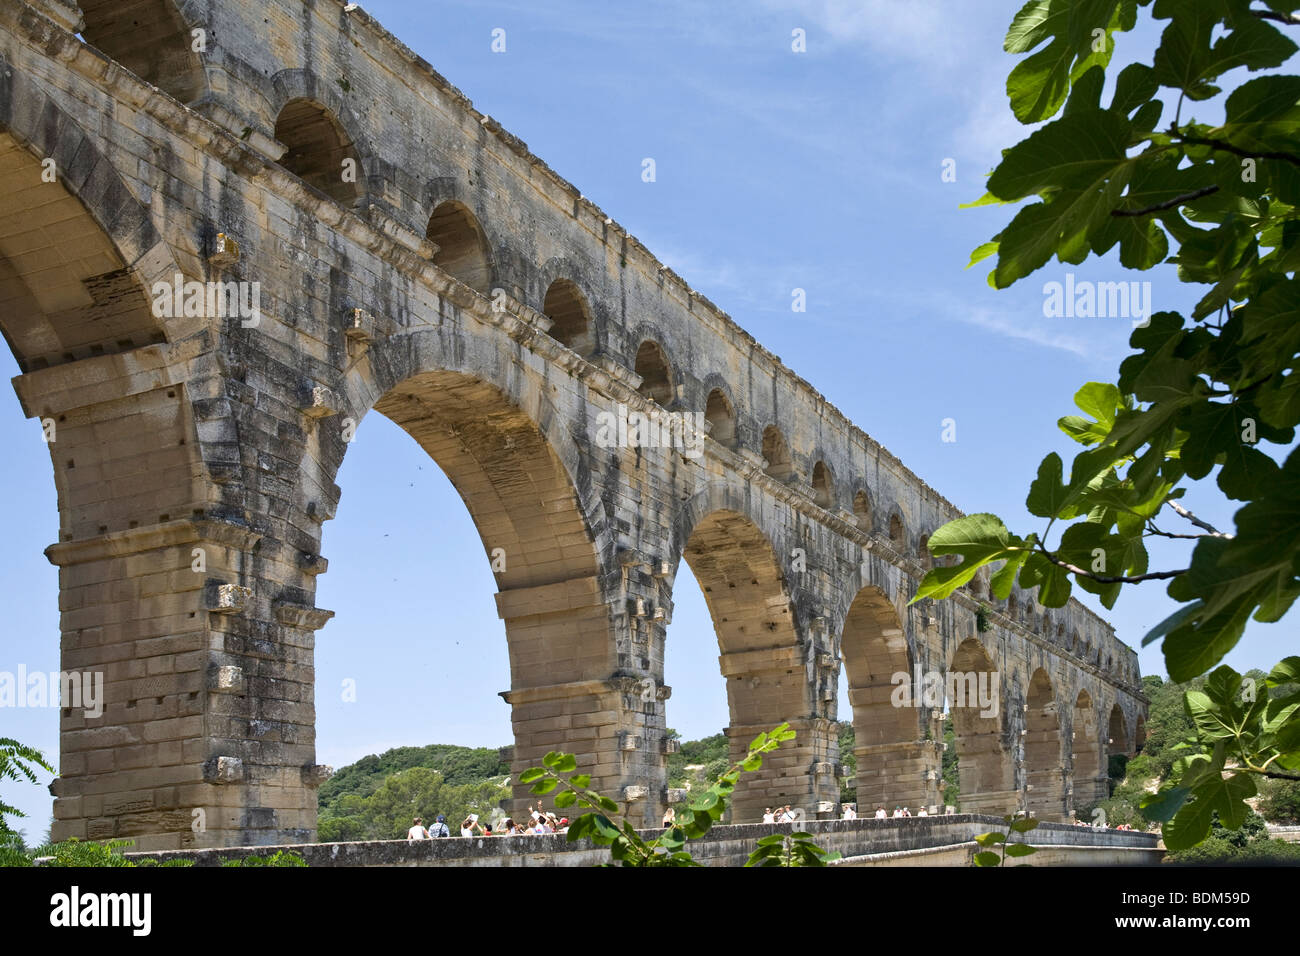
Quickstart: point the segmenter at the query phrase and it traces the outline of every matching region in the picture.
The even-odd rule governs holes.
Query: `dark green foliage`
[[[586,807],[590,811],[577,816],[567,829],[567,841],[587,840],[610,848],[611,862],[603,865],[631,867],[699,866],[685,847],[687,841],[701,837],[725,817],[740,773],[760,770],[765,756],[796,736],[786,723],[756,737],[750,744],[745,758],[732,766],[708,788],[693,794],[687,806],[678,812],[673,823],[656,838],[646,841],[621,811],[617,801],[590,789],[590,776],[579,772],[575,755],[556,751],[543,757],[543,766],[531,768],[520,774],[519,783],[531,785],[531,793],[542,797],[554,793],[553,804],[558,808]],[[794,838],[791,846],[774,849],[772,840],[760,847],[766,851],[751,857],[748,865],[822,865],[838,856],[808,846],[804,837]]]
[[[434,744],[422,747],[400,747],[389,750],[378,756],[370,755],[340,769],[321,785],[318,792],[318,806],[322,812],[331,808],[340,797],[349,794],[368,796],[380,787],[388,776],[401,771],[419,767],[437,770],[446,785],[455,786],[508,776],[510,769],[508,762],[502,759],[498,748],[471,748],[453,745]]]
[[[1036,848],[1024,842],[1012,840],[1014,834],[1025,834],[1038,826],[1039,821],[1031,817],[1021,817],[1011,815],[1002,817],[1008,832],[990,832],[977,836],[975,842],[982,848],[973,856],[973,865],[977,867],[1003,867],[1007,858],[1018,858],[1031,855],[1037,852]],[[995,851],[1000,846],[1002,853]]]
[[[1292,825],[1300,824],[1300,781],[1286,780],[1265,780],[1261,785],[1261,798],[1258,804],[1259,812],[1268,820],[1279,824]]]
[[[828,860],[837,858],[840,854],[831,854],[815,844],[811,834],[804,831],[797,831],[790,834],[775,834],[758,839],[757,847],[745,863],[746,867],[816,867],[825,866]]]
[[[9,738],[0,737],[0,783],[7,781],[24,781],[28,783],[35,783],[37,779],[36,768],[40,768],[54,774],[54,768],[48,764],[40,752]],[[6,820],[6,816],[25,817],[24,813],[18,809],[7,804],[0,797],[0,842],[7,842],[11,848],[13,844],[10,835],[14,833]]]
[[[1208,837],[1198,844],[1168,855],[1167,861],[1171,863],[1203,865],[1266,865],[1273,864],[1300,865],[1300,844],[1292,844],[1269,838],[1263,817],[1251,812],[1237,829],[1224,828],[1216,812],[1212,819]]]
[[[1020,57],[1006,81],[1011,110],[1025,124],[1043,124],[1005,151],[977,205],[1017,204],[1002,232],[973,252],[972,263],[997,255],[989,284],[1004,289],[1055,261],[1072,265],[1115,253],[1128,270],[1173,265],[1194,306],[1185,314],[1133,309],[1112,280],[1108,296],[1122,317],[1134,319],[1130,354],[1112,382],[1086,382],[1074,395],[1078,413],[1059,419],[1061,432],[1078,444],[1068,465],[1056,451],[1046,455],[1029,487],[1025,508],[1044,523],[1021,537],[992,514],[969,514],[935,530],[927,542],[932,555],[961,558],[928,571],[913,600],[942,599],[970,582],[981,566],[993,566],[991,593],[1004,600],[1017,582],[1046,607],[1064,607],[1076,585],[1112,608],[1125,585],[1162,581],[1179,608],[1147,634],[1143,644],[1160,641],[1170,677],[1185,683],[1215,670],[1183,699],[1194,732],[1157,796],[1139,800],[1146,817],[1161,823],[1170,850],[1181,851],[1208,837],[1215,812],[1230,831],[1241,826],[1261,779],[1300,777],[1300,660],[1284,659],[1251,697],[1232,668],[1217,666],[1239,641],[1248,621],[1279,622],[1300,595],[1300,451],[1293,442],[1300,419],[1300,173],[1300,76],[1278,72],[1300,49],[1285,26],[1296,4],[1267,0],[1266,9],[1235,0],[1028,0],[1011,21],[1003,49]],[[1143,8],[1162,32],[1149,60],[1105,76],[1118,36],[1135,28]],[[1179,504],[1190,488],[1206,496],[1215,489],[1234,510],[1233,528],[1218,531]],[[1151,570],[1145,540],[1154,535],[1189,541],[1189,553],[1168,569]],[[1226,92],[1221,125],[1197,122],[1192,105]]]
[[[511,795],[505,777],[455,785],[447,784],[440,772],[424,767],[413,767],[390,775],[368,796],[350,793],[339,796],[328,810],[323,810],[318,818],[318,842],[349,842],[365,840],[389,840],[404,837],[415,816],[421,817],[426,825],[432,825],[438,812],[445,815],[452,835],[459,836],[459,822],[471,813],[477,813],[486,820],[494,809]]]
[[[943,727],[943,740],[945,748],[942,755],[941,772],[943,783],[943,797],[945,804],[960,809],[959,767],[954,722],[950,713],[945,716]]]
[[[32,867],[36,859],[43,859],[42,867],[77,868],[106,868],[153,867],[181,868],[194,866],[194,861],[187,859],[170,860],[161,864],[151,859],[129,860],[122,855],[134,845],[132,840],[112,840],[101,843],[71,839],[34,848],[22,848],[21,841],[11,841],[6,845],[0,844],[0,867]]]
[[[855,730],[851,721],[843,721],[838,724],[838,739],[840,759],[845,771],[845,777],[841,778],[841,791],[840,798],[841,802],[855,803],[857,798],[856,787],[847,786],[847,780],[855,776],[857,771],[856,757],[854,750],[856,739]],[[860,815],[864,815],[863,808],[859,808]]]
[[[269,856],[250,856],[235,860],[226,860],[220,865],[224,867],[308,867],[302,856],[294,852],[280,850]]]
[[[668,784],[670,788],[686,788],[688,784],[692,787],[712,781],[729,764],[729,746],[726,736],[721,733],[693,741],[681,741],[679,752],[667,756]]]

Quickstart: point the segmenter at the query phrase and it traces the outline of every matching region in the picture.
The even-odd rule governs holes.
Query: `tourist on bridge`
[[[883,805],[877,807],[875,814],[875,819],[886,819],[887,815],[886,811]]]
[[[413,842],[417,840],[423,840],[431,838],[429,832],[422,824],[421,817],[414,817],[413,824],[408,830],[408,842]]]
[[[439,813],[436,817],[436,821],[434,826],[427,831],[430,838],[449,837],[450,833],[446,820],[445,815]]]
[[[857,815],[853,805],[848,803],[842,804],[842,820],[852,820],[857,819]]]
[[[768,806],[765,810],[763,815],[762,822],[766,824],[771,824],[775,822],[775,814],[772,808]]]

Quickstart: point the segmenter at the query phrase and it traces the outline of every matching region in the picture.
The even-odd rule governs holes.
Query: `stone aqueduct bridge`
[[[301,842],[315,833],[314,642],[331,613],[313,603],[341,490],[334,482],[354,428],[372,410],[401,425],[445,471],[466,501],[487,551],[504,550],[495,603],[508,637],[516,770],[555,748],[575,751],[599,788],[622,795],[639,821],[656,822],[666,800],[664,649],[682,560],[698,577],[714,621],[729,700],[733,754],[758,731],[789,719],[799,736],[748,779],[736,802],[738,822],[777,802],[813,808],[838,796],[837,685],[849,682],[861,804],[939,803],[938,709],[890,706],[894,673],[998,671],[997,715],[955,707],[963,809],[1001,813],[1021,805],[1058,820],[1105,791],[1106,756],[1140,744],[1145,706],[1135,654],[1082,605],[1041,614],[1029,593],[991,601],[986,578],[947,602],[907,606],[927,563],[926,533],[959,512],[862,431],[366,14],[334,0],[8,0],[0,5],[0,324],[22,370],[14,383],[26,412],[49,428],[61,526],[47,557],[59,567],[63,670],[104,672],[107,704],[101,719],[63,710],[55,837],[133,837],[140,849]],[[596,422],[618,408],[706,412],[709,434],[696,458],[679,449],[601,447]],[[162,307],[154,285],[185,281],[259,283],[260,319]],[[988,629],[976,628],[979,602],[991,604]],[[190,829],[195,808],[206,811],[206,832]]]

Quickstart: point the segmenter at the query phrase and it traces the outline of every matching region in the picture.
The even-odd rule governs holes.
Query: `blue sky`
[[[1150,279],[1157,309],[1186,309],[1192,301],[1166,267],[1131,277],[1110,260],[1069,268],[1055,263],[1009,290],[994,292],[985,282],[989,262],[966,271],[970,252],[1011,218],[1007,208],[957,209],[977,197],[1001,150],[1027,135],[1007,108],[1003,82],[1015,61],[1001,51],[1002,36],[1020,2],[907,0],[723,0],[706,4],[673,0],[645,4],[370,1],[364,7],[490,114],[941,493],[967,512],[993,511],[1022,533],[1042,527],[1023,510],[1028,485],[1043,454],[1075,448],[1055,427],[1079,384],[1113,379],[1132,327],[1127,319],[1044,318],[1042,285],[1072,271],[1083,280]],[[317,635],[318,761],[337,766],[399,744],[499,745],[510,741],[507,654],[487,558],[460,499],[433,462],[396,425],[372,415],[361,425],[340,476],[343,498],[321,546],[331,568],[318,580],[318,604],[338,613]],[[7,508],[0,585],[7,621],[0,670],[58,670],[57,574],[40,552],[57,537],[58,519],[48,456],[37,422],[24,420],[12,391],[0,389],[0,440],[13,450],[0,479]],[[689,738],[717,732],[728,718],[708,611],[689,573],[679,573],[667,654],[668,722]],[[1126,592],[1108,618],[1131,646],[1173,607],[1159,583]],[[0,713],[0,731],[57,755],[57,709]],[[1253,626],[1227,661],[1238,668],[1269,666],[1288,651],[1281,627]],[[31,835],[43,833],[51,804],[43,788],[6,786],[6,799],[29,811]],[[1214,489],[1193,490],[1185,503],[1213,522],[1229,524],[1232,510]],[[1121,37],[1117,62],[1150,55],[1157,33],[1149,27]],[[1153,567],[1181,566],[1181,550],[1153,547]],[[1141,650],[1143,673],[1164,673],[1159,648]],[[807,313],[791,312],[791,289],[807,290]],[[943,419],[956,419],[957,442],[940,441]],[[494,28],[506,30],[506,53],[490,51]],[[790,50],[795,28],[806,31],[807,53]],[[657,182],[640,179],[645,157],[656,160]],[[955,160],[956,182],[941,181],[943,160]],[[343,703],[340,688],[355,679],[357,702]],[[14,376],[18,367],[6,351],[0,366]]]

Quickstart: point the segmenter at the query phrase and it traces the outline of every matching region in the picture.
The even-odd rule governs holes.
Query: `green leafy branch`
[[[1300,780],[1300,657],[1287,657],[1256,685],[1225,665],[1210,673],[1202,690],[1189,690],[1184,696],[1184,707],[1195,728],[1196,738],[1177,746],[1190,751],[1175,762],[1168,782],[1140,802],[1139,809],[1147,819],[1161,823],[1166,848],[1175,852],[1194,846],[1208,836],[1215,814],[1226,829],[1239,829],[1252,811],[1246,800],[1257,795],[1256,777]]]
[[[1037,852],[1037,848],[1023,842],[1010,842],[1011,834],[1024,834],[1036,828],[1040,822],[1036,818],[1011,815],[1002,818],[1008,828],[1008,832],[990,832],[977,836],[975,842],[983,849],[974,855],[973,862],[976,867],[993,867],[1004,866],[1007,858],[1019,858],[1031,855]],[[995,851],[994,847],[1002,847],[1001,855]]]
[[[1300,75],[1275,74],[1300,48],[1268,20],[1293,25],[1295,3],[1273,0],[1253,9],[1247,0],[1028,0],[1014,17],[1004,41],[1005,51],[1023,56],[1006,79],[1010,107],[1021,122],[1044,125],[1004,152],[976,206],[1023,203],[996,237],[974,250],[972,264],[997,256],[988,283],[1004,289],[1055,261],[1073,265],[1117,251],[1120,267],[1145,271],[1169,262],[1183,284],[1203,286],[1189,315],[1143,307],[1115,383],[1088,382],[1074,396],[1082,414],[1062,417],[1058,426],[1082,448],[1067,467],[1055,452],[1043,459],[1025,502],[1030,514],[1047,520],[1044,530],[1017,537],[995,515],[973,515],[947,524],[929,537],[931,554],[961,556],[961,564],[933,567],[915,598],[944,598],[990,565],[993,593],[1004,600],[1017,583],[1048,607],[1063,607],[1076,585],[1112,608],[1124,586],[1166,580],[1169,596],[1183,607],[1147,634],[1144,643],[1162,640],[1168,673],[1180,683],[1209,671],[1238,643],[1249,620],[1275,622],[1300,598],[1300,450],[1291,448],[1300,419],[1300,158]],[[1110,102],[1101,101],[1116,38],[1135,27],[1141,7],[1166,24],[1149,63],[1132,63],[1114,75]],[[1190,487],[1212,476],[1224,498],[1241,503],[1231,533],[1220,532],[1179,503]],[[1218,125],[1182,119],[1182,106],[1218,96],[1222,75],[1242,69],[1259,74],[1228,92]],[[1145,540],[1151,536],[1188,541],[1190,556],[1168,568],[1152,568]],[[1127,282],[1101,283],[1094,294],[1119,310],[1130,304]],[[1165,507],[1200,531],[1177,532],[1156,523]],[[1161,126],[1164,90],[1178,94],[1172,122]]]
[[[8,780],[18,782],[25,781],[33,784],[37,782],[36,767],[54,774],[54,769],[39,751],[10,738],[0,738],[0,781]],[[5,820],[5,816],[26,817],[22,811],[0,800],[0,834],[13,833]]]
[[[610,846],[612,860],[624,866],[699,866],[684,848],[687,840],[701,838],[725,814],[742,772],[753,772],[762,768],[763,755],[777,750],[783,742],[793,740],[797,734],[785,723],[759,735],[750,743],[746,756],[720,775],[712,785],[692,798],[688,806],[677,813],[672,825],[654,840],[645,840],[621,811],[616,801],[590,788],[590,775],[577,772],[577,759],[572,753],[550,752],[543,759],[543,766],[528,769],[518,777],[521,784],[531,784],[531,792],[542,797],[559,789],[554,798],[556,808],[584,807],[590,810],[570,822],[566,838],[571,843],[585,838],[600,846]],[[784,864],[768,862],[770,844],[759,843],[762,855],[755,855],[747,865],[819,865],[827,855],[818,848],[809,849],[805,839],[796,839],[798,849],[789,851],[789,859],[820,861]]]

